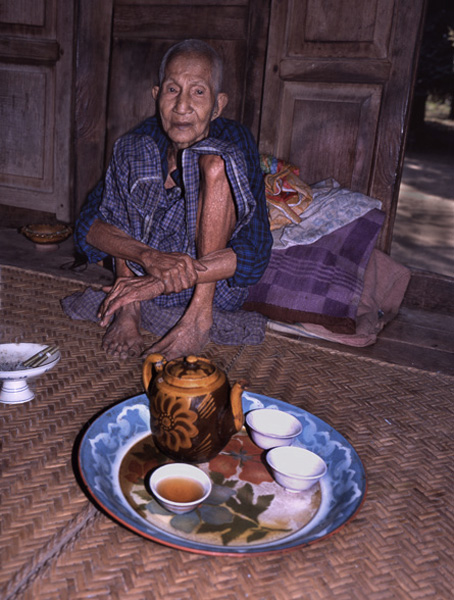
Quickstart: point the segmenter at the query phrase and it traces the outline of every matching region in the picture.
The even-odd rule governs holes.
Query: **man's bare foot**
[[[209,340],[209,334],[212,322],[211,319],[201,318],[195,320],[184,315],[180,321],[163,337],[143,354],[147,355],[154,352],[162,354],[167,360],[169,360],[190,355],[198,355],[205,347]]]
[[[143,338],[139,330],[140,308],[138,314],[136,309],[132,310],[123,309],[117,312],[112,323],[108,327],[107,331],[102,342],[102,346],[108,355],[117,356],[123,359],[139,356],[143,350],[144,346]]]

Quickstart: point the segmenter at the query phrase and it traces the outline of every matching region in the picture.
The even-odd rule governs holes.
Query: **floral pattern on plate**
[[[168,524],[174,517],[151,512],[149,503],[154,501],[140,482],[159,461],[169,462],[165,457],[152,457],[150,453],[151,444],[150,417],[148,401],[144,394],[122,401],[104,412],[89,425],[82,438],[78,452],[79,468],[84,483],[95,502],[120,523],[142,536],[169,546],[197,553],[233,555],[244,553],[265,553],[290,550],[315,542],[336,531],[354,517],[362,506],[366,492],[366,477],[362,463],[353,447],[337,431],[317,417],[299,408],[279,400],[245,391],[242,397],[244,413],[259,407],[276,408],[289,412],[301,421],[303,430],[295,443],[321,455],[328,465],[328,472],[320,483],[320,503],[315,515],[303,524],[291,525],[291,531],[275,531],[276,523],[272,523],[273,531],[266,529],[270,524],[263,519],[266,513],[262,508],[269,500],[260,500],[257,508],[257,497],[276,495],[277,484],[266,480],[268,475],[256,467],[262,459],[251,451],[249,439],[235,436],[230,443],[211,463],[210,473],[217,492],[221,490],[226,495],[207,507],[216,514],[216,508],[226,508],[230,511],[232,520],[236,517],[243,520],[244,532],[238,535],[238,528],[215,522],[216,532],[203,532],[207,527],[207,512],[194,516],[190,524]],[[256,520],[252,522],[245,512],[247,506],[252,507]],[[136,484],[141,494],[128,499],[127,493],[136,493]],[[280,525],[279,529],[287,529],[289,524]],[[291,495],[279,488],[279,494]],[[204,536],[200,537],[201,525]]]
[[[175,515],[164,509],[152,496],[146,486],[147,475],[156,467],[168,461],[154,446],[151,435],[140,440],[125,456],[121,464],[119,478],[122,491],[133,509],[155,526],[174,535],[201,543],[224,546],[234,543],[250,546],[264,539],[271,540],[283,538],[306,525],[315,515],[320,505],[320,489],[318,485],[303,493],[291,494],[275,483],[262,459],[263,451],[250,440],[246,432],[242,431],[233,438],[220,454],[209,462],[197,465],[212,479],[212,492],[202,505],[190,513]]]

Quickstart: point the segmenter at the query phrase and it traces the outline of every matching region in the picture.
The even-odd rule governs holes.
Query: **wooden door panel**
[[[114,18],[114,36],[154,39],[162,37],[164,31],[172,32],[172,39],[199,38],[205,38],[209,36],[216,39],[244,39],[248,32],[248,0],[240,0],[234,3],[229,3],[221,1],[214,5],[208,1],[196,2],[164,2],[160,0],[148,0],[144,2],[129,0],[116,0]]]
[[[159,66],[159,58],[168,46],[167,40],[159,40],[159,43],[151,44],[146,40],[113,39],[112,44],[110,77],[108,87],[109,93],[107,111],[107,137],[104,168],[106,167],[110,159],[113,144],[118,137],[147,117],[154,114],[155,110],[152,95],[152,87],[156,82],[156,73]]]
[[[74,10],[74,0],[20,0],[0,4],[0,84],[2,91],[0,98],[0,204],[50,213],[65,221],[70,221],[73,206],[72,187],[73,166],[71,160],[72,111],[72,73]]]
[[[288,46],[288,55],[323,57],[345,57],[354,59],[367,58],[383,58],[387,56],[390,36],[394,4],[393,0],[314,0],[302,0],[295,2],[292,11],[293,17],[289,23]]]
[[[6,25],[19,27],[24,26],[29,26],[43,28],[46,26],[46,4],[45,0],[16,0],[12,2],[2,2],[0,6],[0,25]]]
[[[111,50],[113,0],[104,0],[100,3],[89,0],[77,0],[79,9],[77,39],[78,44],[75,92],[75,119],[74,144],[76,161],[74,183],[75,193],[74,212],[76,217],[88,193],[96,185],[104,170],[106,130],[106,109],[108,89],[108,78]]]
[[[291,82],[284,85],[279,130],[290,134],[280,136],[276,148],[277,156],[288,158],[291,162],[300,166],[300,174],[303,180],[311,184],[332,176],[343,185],[351,189],[367,188],[374,148],[368,144],[368,140],[374,137],[378,119],[381,95],[381,86],[362,86],[347,84],[334,86],[318,83],[295,83]],[[346,152],[331,152],[334,147],[346,148]]]
[[[372,59],[365,61],[355,61],[339,59],[335,61],[328,59],[318,59],[315,63],[312,58],[300,58],[297,60],[293,58],[284,58],[280,61],[279,68],[280,77],[285,81],[329,81],[327,82],[343,81],[351,83],[379,83],[383,84],[387,82],[390,76],[391,64],[387,61]]]
[[[1,127],[2,149],[0,156],[0,185],[13,188],[12,194],[18,200],[24,191],[33,190],[50,192],[52,188],[52,161],[47,151],[52,137],[53,121],[47,117],[53,114],[53,94],[49,92],[55,86],[51,69],[47,68],[22,65],[0,65],[0,86],[3,98],[1,113],[2,123]]]

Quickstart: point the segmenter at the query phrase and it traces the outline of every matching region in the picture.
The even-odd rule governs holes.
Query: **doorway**
[[[414,270],[428,271],[454,278],[454,66],[454,8],[448,0],[437,0],[428,7],[422,43],[413,107],[393,235],[391,256]]]

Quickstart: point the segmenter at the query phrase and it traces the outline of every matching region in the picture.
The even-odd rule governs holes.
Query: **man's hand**
[[[162,294],[176,293],[193,286],[197,281],[199,272],[208,270],[202,264],[185,254],[179,253],[158,253],[153,250],[153,263],[146,267],[148,275],[135,277],[137,276],[118,277],[114,285],[102,289],[108,294],[101,305],[98,314],[101,326],[107,326],[115,312],[129,303],[153,299]]]
[[[202,272],[207,269],[188,255],[181,253],[165,253],[154,249],[136,240],[126,233],[112,225],[96,219],[90,228],[87,237],[88,243],[117,259],[134,262],[142,266],[146,272],[156,279],[164,282],[165,288],[165,293],[179,292],[194,285],[198,281],[197,272]],[[122,275],[117,270],[117,275]]]
[[[145,300],[150,300],[155,298],[164,292],[165,288],[164,283],[149,275],[139,277],[118,277],[113,287],[104,287],[103,291],[107,292],[107,295],[100,307],[98,314],[98,318],[100,318],[100,325],[104,327],[108,325],[115,312],[124,306],[132,302],[139,302]]]
[[[150,260],[143,260],[144,267],[147,273],[164,284],[164,294],[177,293],[193,286],[197,283],[198,277],[198,272],[206,271],[206,267],[186,254],[182,253],[164,253],[153,251],[150,254]]]

